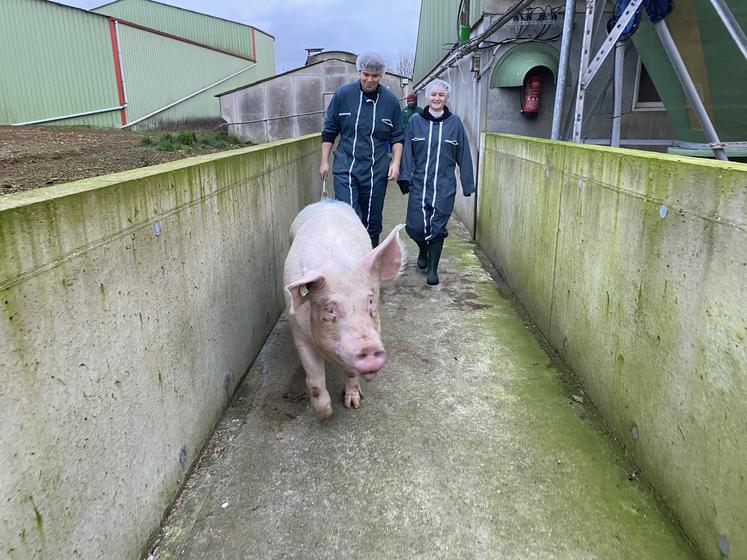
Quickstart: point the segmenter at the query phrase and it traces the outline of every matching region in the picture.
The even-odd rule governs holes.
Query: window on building
[[[665,111],[664,105],[646,68],[639,59],[638,61],[637,74],[635,84],[633,111]]]

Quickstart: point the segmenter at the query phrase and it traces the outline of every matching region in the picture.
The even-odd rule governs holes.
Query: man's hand
[[[333,142],[322,142],[320,165],[319,171],[320,179],[323,181],[327,179],[329,175],[329,157],[333,146]]]
[[[398,179],[399,175],[399,162],[395,163],[393,160],[389,167],[388,176],[388,180],[391,181],[395,181]]]

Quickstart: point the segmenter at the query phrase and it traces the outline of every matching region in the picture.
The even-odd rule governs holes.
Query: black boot
[[[419,269],[423,270],[427,268],[428,262],[428,246],[427,242],[423,241],[416,241],[419,248],[419,253],[417,261],[417,265]]]
[[[370,235],[371,242],[372,246],[372,248],[376,248],[379,244],[380,240],[379,242],[380,235],[378,234],[374,234],[376,235]]]
[[[443,237],[437,240],[428,242],[427,282],[428,285],[435,285],[439,284],[439,279],[437,274],[437,270],[443,246]]]

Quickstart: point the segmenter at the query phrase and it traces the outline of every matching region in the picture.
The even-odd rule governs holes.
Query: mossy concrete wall
[[[11,559],[48,558],[135,558],[144,550],[240,380],[258,352],[283,309],[282,272],[291,220],[302,206],[318,196],[319,135],[180,161],[0,198],[0,457],[0,557]]]
[[[728,548],[730,558],[747,558],[747,215],[747,165],[700,160],[651,153],[579,145],[508,135],[483,135],[476,238],[552,344],[582,380],[587,393],[641,469],[642,475],[663,496],[706,558],[721,558],[721,549]]]

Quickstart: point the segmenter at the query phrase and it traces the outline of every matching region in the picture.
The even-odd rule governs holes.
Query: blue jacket
[[[422,114],[413,115],[408,122],[398,183],[404,192],[409,192],[407,219],[407,231],[414,240],[430,240],[448,236],[446,225],[453,210],[457,186],[455,168],[459,166],[463,195],[468,196],[475,192],[472,163],[468,140],[461,120],[446,107],[441,118],[433,118],[426,107]]]
[[[386,179],[390,162],[385,145],[388,142],[392,144],[403,141],[404,137],[399,101],[391,91],[381,84],[373,94],[367,94],[362,91],[359,80],[342,86],[336,91],[327,110],[321,139],[325,142],[334,142],[335,138],[340,134],[340,141],[334,152],[333,173],[350,173],[360,181],[368,181],[373,171],[374,177]]]

